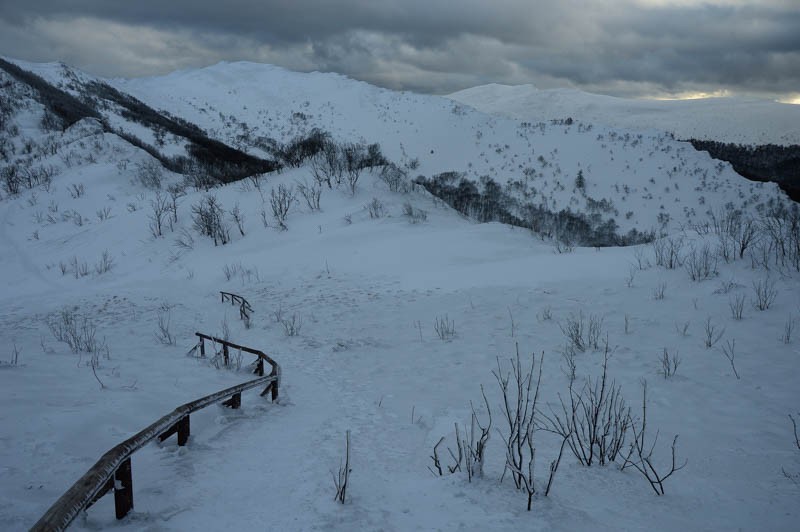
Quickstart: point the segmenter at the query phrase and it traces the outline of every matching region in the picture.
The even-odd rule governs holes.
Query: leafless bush
[[[729,361],[733,371],[737,379],[741,379],[735,367],[735,339],[733,340],[728,340],[724,346],[722,347],[722,351],[724,355]]]
[[[365,207],[367,210],[371,219],[376,219],[384,217],[386,213],[384,205],[378,198],[373,198]]]
[[[109,207],[102,207],[104,208],[96,210],[96,215],[99,221],[104,221],[108,220],[111,216],[111,208]]]
[[[302,327],[303,321],[301,316],[294,312],[290,318],[282,319],[281,323],[283,327],[285,335],[291,337],[299,335]]]
[[[155,238],[159,238],[163,236],[163,231],[164,223],[169,213],[169,201],[167,197],[159,191],[158,191],[155,196],[150,202],[151,212],[148,217],[149,219],[149,227],[151,235]]]
[[[562,332],[568,341],[570,346],[576,351],[580,352],[584,352],[587,347],[584,338],[584,331],[585,325],[582,311],[576,316],[573,312],[566,319],[564,323],[560,323],[559,326]]]
[[[416,209],[412,206],[410,202],[405,202],[403,206],[403,214],[408,218],[411,223],[416,224],[424,222],[427,220],[427,212],[421,209]]]
[[[149,159],[136,164],[136,177],[139,183],[146,188],[151,189],[160,189],[161,187],[163,175],[161,164],[154,159]]]
[[[283,184],[279,184],[276,191],[274,187],[271,189],[270,204],[272,211],[273,217],[281,230],[287,230],[286,219],[290,209],[295,200],[295,195],[294,188]]]
[[[312,175],[318,184],[327,184],[330,189],[335,181],[337,186],[341,184],[345,169],[345,161],[343,151],[336,143],[329,139],[326,139],[323,144],[322,150],[312,157],[310,164]]]
[[[675,326],[677,333],[684,337],[688,336],[688,329],[690,325],[691,321],[687,321],[682,324],[675,323]]]
[[[506,422],[506,433],[500,432],[506,447],[505,471],[510,472],[517,489],[524,489],[527,495],[527,511],[531,510],[533,496],[536,492],[536,487],[534,466],[535,462],[535,441],[536,417],[542,373],[543,353],[539,360],[538,375],[534,376],[536,363],[535,355],[531,354],[530,366],[526,367],[522,363],[517,345],[516,356],[510,360],[510,370],[504,370],[498,357],[497,368],[493,373],[502,394],[501,411]],[[561,434],[563,439],[558,457],[551,462],[549,475],[543,495],[548,496],[562,456],[564,447],[572,434]]]
[[[669,269],[674,269],[680,267],[683,263],[682,249],[685,242],[682,237],[664,238],[654,240],[652,244],[653,248],[656,265]]]
[[[548,321],[552,320],[552,308],[549,306],[545,306],[542,310],[537,316],[540,322],[541,321]]]
[[[97,275],[101,275],[105,273],[110,272],[114,266],[114,259],[110,254],[108,250],[104,250],[99,261],[95,265],[95,271]]]
[[[569,398],[560,400],[560,409],[549,407],[549,414],[540,414],[547,430],[563,437],[575,457],[582,465],[591,466],[596,463],[602,465],[616,461],[624,445],[630,424],[630,409],[626,404],[621,392],[621,387],[613,381],[609,382],[608,365],[610,350],[606,344],[603,357],[602,375],[594,379],[588,376],[580,392],[576,390],[571,382],[568,390]]]
[[[70,268],[75,278],[78,279],[89,275],[89,266],[85,261],[81,262],[77,257],[78,256],[73,256],[70,262]]]
[[[646,407],[647,397],[647,384],[643,382],[642,418],[640,422],[629,416],[632,431],[634,439],[630,446],[628,453],[621,468],[623,470],[631,466],[643,475],[657,495],[664,495],[664,482],[676,472],[687,466],[688,460],[678,467],[676,464],[676,446],[678,435],[674,437],[671,447],[671,465],[669,470],[658,470],[653,463],[653,453],[658,437],[658,431],[651,445],[646,433],[647,427],[647,411]]]
[[[600,339],[602,335],[602,329],[604,318],[598,315],[590,314],[588,318],[586,345],[597,351],[600,347]]]
[[[782,333],[781,339],[784,344],[790,344],[795,324],[795,321],[792,316],[790,316],[785,323],[784,330],[783,335]]]
[[[754,306],[760,311],[767,310],[772,304],[776,298],[778,293],[774,281],[767,277],[767,278],[753,282],[753,288],[755,295]]]
[[[200,234],[212,238],[216,247],[219,244],[226,245],[230,240],[230,231],[228,226],[224,220],[224,211],[220,203],[214,195],[209,194],[191,207],[193,226],[196,231]]]
[[[73,199],[81,198],[85,193],[85,189],[84,184],[80,183],[78,184],[72,184],[68,187],[68,191]]]
[[[653,299],[658,300],[663,300],[665,296],[666,285],[667,286],[666,282],[660,282],[653,290]]]
[[[175,184],[177,185],[170,185],[167,189],[169,195],[170,229],[174,229],[174,225],[178,223],[178,213],[179,199],[186,195],[185,188],[184,186]]]
[[[189,231],[183,228],[178,232],[178,236],[176,237],[174,242],[176,247],[183,250],[190,251],[194,249],[194,239]]]
[[[746,298],[743,294],[740,294],[735,296],[729,300],[729,307],[731,311],[732,318],[737,321],[742,319],[743,311]]]
[[[349,476],[352,470],[350,466],[350,430],[346,430],[346,442],[344,463],[339,466],[338,475],[331,472],[336,490],[335,500],[343,504],[345,503],[347,490],[349,482]]]
[[[298,182],[296,186],[298,190],[306,202],[307,205],[312,212],[316,211],[320,211],[320,202],[322,189],[320,184],[316,181],[309,183],[304,182],[302,183]]]
[[[5,365],[11,366],[13,367],[18,365],[20,351],[16,343],[17,342],[13,342],[10,357],[8,362],[0,361],[0,366]]]
[[[238,201],[234,206],[230,213],[232,218],[238,229],[242,237],[245,236],[244,227],[244,222],[245,218],[239,207]]]
[[[171,306],[164,304],[157,310],[157,328],[155,335],[157,340],[164,345],[176,345],[176,339],[171,330]]]
[[[719,329],[718,326],[713,324],[710,315],[706,320],[704,326],[704,346],[708,349],[712,347],[721,339],[725,332],[725,328]]]
[[[800,436],[798,436],[798,430],[796,421],[790,413],[788,417],[789,417],[793,427],[794,445],[800,452]],[[800,473],[791,473],[787,472],[785,468],[782,468],[782,471],[785,477],[790,480],[796,484],[800,483]]]
[[[699,250],[693,246],[685,257],[684,261],[684,265],[692,281],[698,281],[705,280],[717,275],[717,255],[712,251],[710,246],[706,242]]]
[[[409,187],[407,172],[396,165],[392,163],[382,166],[379,176],[382,181],[386,184],[391,192],[407,192]]]
[[[659,358],[660,366],[660,374],[666,379],[667,379],[675,375],[680,364],[681,360],[677,351],[671,355],[666,347],[664,348],[662,354]]]
[[[638,246],[634,250],[634,257],[636,261],[636,267],[640,270],[645,270],[650,268],[651,264],[649,260],[645,257],[644,247]]]
[[[447,341],[455,338],[456,334],[454,321],[449,319],[447,315],[435,318],[434,329],[439,339],[443,341]]]
[[[577,368],[575,356],[576,356],[574,347],[569,343],[567,343],[561,353],[562,359],[564,363],[562,367],[562,371],[571,383],[576,379],[576,372]]]
[[[108,350],[105,340],[99,341],[96,337],[97,330],[95,325],[90,319],[73,309],[65,307],[60,311],[48,317],[47,324],[51,333],[56,340],[67,344],[74,353],[84,352],[91,353],[105,353],[108,357]]]

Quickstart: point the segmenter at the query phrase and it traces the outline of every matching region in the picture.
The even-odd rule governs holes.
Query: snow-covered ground
[[[752,145],[770,144],[785,145],[800,144],[800,105],[743,97],[722,97],[681,100],[635,100],[588,93],[575,89],[554,89],[542,90],[530,85],[513,86],[498,84],[488,84],[459,91],[447,97],[487,113],[524,120],[541,121],[571,117],[593,124],[634,129],[654,129],[674,133],[677,138],[686,139],[691,138]]]
[[[249,372],[214,368],[208,361],[186,356],[197,331],[219,335],[228,327],[232,340],[267,352],[281,364],[284,376],[280,405],[246,392],[241,410],[211,407],[193,416],[189,446],[179,449],[174,439],[147,447],[133,456],[135,511],[123,521],[114,521],[112,496],[102,499],[74,524],[75,529],[163,530],[218,529],[341,530],[793,530],[800,519],[800,487],[781,472],[800,473],[800,458],[788,416],[800,410],[800,276],[752,267],[749,259],[718,263],[718,276],[693,283],[685,270],[655,267],[652,247],[585,249],[563,254],[525,230],[496,223],[475,224],[418,188],[395,194],[374,174],[365,172],[353,197],[344,189],[322,190],[321,212],[311,212],[299,196],[287,220],[288,231],[277,230],[269,212],[269,190],[311,180],[308,166],[264,177],[261,194],[245,181],[212,190],[227,212],[238,204],[244,216],[244,236],[232,225],[233,242],[220,247],[191,230],[190,209],[206,194],[189,189],[180,202],[177,225],[157,239],[148,230],[155,192],[134,184],[134,166],[149,157],[115,137],[77,124],[60,153],[41,162],[58,167],[52,185],[0,200],[0,339],[0,360],[7,362],[18,348],[18,363],[0,365],[0,530],[26,529],[107,450],[182,403],[250,378]],[[455,449],[454,423],[469,423],[471,401],[482,415],[481,384],[485,389],[495,428],[503,432],[499,389],[492,372],[520,350],[524,358],[545,353],[539,406],[554,405],[568,393],[562,324],[580,313],[600,319],[613,352],[608,371],[638,416],[643,378],[648,382],[648,438],[660,433],[653,456],[657,468],[669,467],[671,438],[678,433],[677,460],[688,464],[665,482],[665,496],[657,497],[640,473],[614,465],[583,467],[566,450],[549,497],[542,496],[549,463],[558,453],[560,439],[542,430],[536,433],[538,495],[527,513],[524,496],[505,475],[502,432],[492,430],[483,478],[431,474],[433,448],[442,436],[443,465],[453,464],[445,448]],[[272,116],[276,129],[289,136],[295,99],[309,100],[310,116],[340,137],[379,141],[391,159],[420,157],[420,174],[451,169],[460,160],[485,158],[486,171],[522,154],[510,146],[474,158],[475,124],[494,124],[511,140],[520,124],[456,109],[445,100],[381,91],[387,116],[370,121],[366,112],[348,121],[378,89],[320,74],[320,81],[281,87],[289,75],[279,74],[271,91],[287,93],[286,113]],[[170,111],[212,128],[221,113],[267,118],[253,109],[260,96],[225,95],[243,83],[234,66],[216,89],[203,86],[213,72],[179,73],[175,88],[163,79],[162,94],[173,94]],[[46,322],[65,307],[89,318],[110,351],[99,358],[96,381],[87,354],[76,354],[54,339]],[[576,125],[540,136],[535,154],[557,152],[561,165],[577,170],[581,152],[604,152]],[[711,171],[704,208],[718,209],[753,185],[684,147],[690,164]],[[624,143],[631,151],[631,169],[680,186],[667,205],[696,201],[691,165],[670,174],[649,159],[639,162],[635,135]],[[346,430],[352,431],[352,470],[346,505],[336,504],[331,473],[341,465]],[[219,303],[220,289],[244,295],[255,309],[251,328],[244,327],[235,308]],[[599,373],[603,353],[590,349],[575,356],[578,383]],[[668,233],[689,243],[702,238],[681,223],[704,219],[700,210],[692,220],[676,208]],[[774,281],[778,296],[767,311],[754,309],[754,282]],[[35,105],[17,115],[21,138],[38,139]],[[125,82],[138,98],[156,100],[157,80]],[[681,359],[676,375],[666,379],[658,373],[664,348]],[[199,91],[197,107],[219,106],[204,123],[188,112],[192,89]],[[648,199],[627,199],[637,221],[656,216]],[[177,345],[163,345],[156,337],[159,317],[168,317]],[[441,341],[434,329],[437,319],[454,323],[455,337]],[[734,320],[729,307],[738,295],[747,298],[742,320]],[[704,347],[706,323],[724,333],[712,348]],[[612,179],[597,177],[594,184],[619,203]],[[420,224],[405,217],[406,203],[428,214]],[[93,270],[106,250],[115,266],[103,274]],[[736,377],[721,348],[734,340]],[[184,229],[195,239],[192,250],[174,244]],[[280,319],[302,322],[297,336],[288,336]],[[596,157],[598,175],[615,175],[616,168]],[[425,114],[442,129],[415,131]],[[383,204],[383,216],[371,218],[367,204]],[[90,270],[84,278],[73,274],[73,259]],[[787,321],[796,325],[789,344],[782,341]],[[778,193],[771,186],[760,187],[761,202]],[[165,185],[180,178],[166,172]],[[219,137],[230,135],[219,121]]]

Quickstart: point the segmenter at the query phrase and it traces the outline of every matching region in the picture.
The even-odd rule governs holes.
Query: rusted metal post
[[[229,364],[229,351],[228,346],[229,345],[225,344],[223,346],[223,350],[224,364],[227,368]]]
[[[115,473],[114,477],[115,483],[114,491],[115,505],[116,519],[123,519],[133,507],[132,471],[131,460],[129,457],[121,464]]]

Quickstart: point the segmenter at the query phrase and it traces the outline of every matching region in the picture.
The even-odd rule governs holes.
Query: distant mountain
[[[785,198],[774,184],[748,182],[726,164],[661,130],[626,129],[551,109],[547,119],[525,120],[491,116],[446,98],[383,89],[336,74],[299,73],[257,63],[221,63],[204,69],[179,71],[165,76],[127,80],[103,80],[64,65],[14,62],[27,75],[8,69],[0,77],[0,92],[9,104],[0,141],[3,174],[18,182],[28,166],[59,167],[59,160],[44,146],[33,156],[25,146],[39,142],[58,147],[58,134],[66,135],[89,120],[99,123],[104,135],[128,143],[125,158],[113,152],[85,155],[89,162],[104,158],[125,176],[128,160],[137,161],[137,168],[147,168],[151,157],[174,174],[183,175],[188,186],[205,188],[290,167],[306,168],[310,175],[318,175],[321,165],[342,163],[320,160],[327,154],[357,154],[358,164],[378,173],[396,191],[419,185],[465,215],[480,222],[499,221],[531,229],[539,235],[572,244],[600,246],[633,244],[706,219],[709,213],[725,211],[755,214]],[[52,99],[69,102],[85,119],[51,124]],[[614,112],[598,104],[602,116],[614,116]],[[530,87],[517,90],[531,95],[539,92]],[[495,93],[507,90],[496,87],[483,90]]]
[[[781,145],[800,144],[800,106],[753,98],[727,97],[687,100],[642,100],[626,99],[588,93],[573,89],[540,90],[531,85],[512,86],[496,84],[490,84],[471,88],[451,94],[449,98],[489,114],[532,121],[546,121],[571,117],[586,123],[634,129],[652,129],[673,133],[677,139],[710,140],[727,143],[758,145],[770,144]]]

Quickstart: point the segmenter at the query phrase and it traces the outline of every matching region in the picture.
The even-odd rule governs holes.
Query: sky
[[[749,95],[800,104],[800,0],[224,0],[0,0],[0,55],[36,62],[61,61],[105,78],[161,75],[179,69],[202,67],[222,61],[253,61],[274,64],[294,70],[335,72],[388,88],[443,94],[486,83],[530,84],[543,89],[568,87],[621,97],[674,98],[728,95]]]

